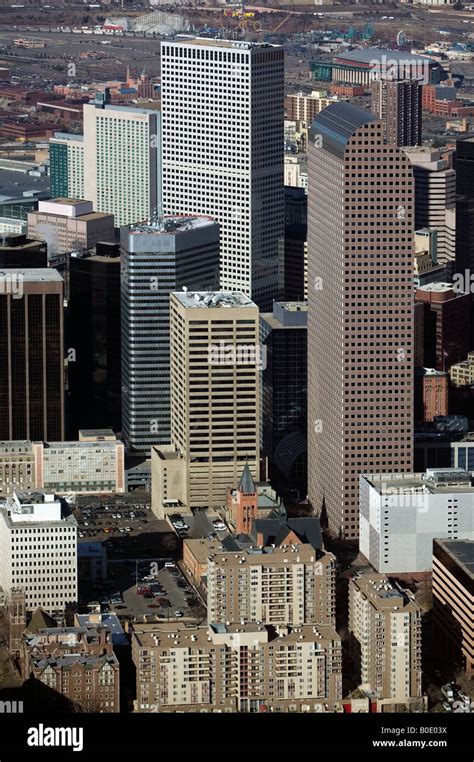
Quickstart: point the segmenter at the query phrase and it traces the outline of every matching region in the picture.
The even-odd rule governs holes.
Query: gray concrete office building
[[[122,344],[122,425],[124,439],[131,449],[137,452],[149,452],[152,445],[169,443],[171,439],[170,412],[170,293],[184,288],[214,291],[218,282],[219,260],[219,227],[211,217],[192,216],[156,218],[148,223],[121,228],[121,322]]]

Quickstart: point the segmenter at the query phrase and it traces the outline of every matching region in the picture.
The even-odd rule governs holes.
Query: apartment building
[[[13,589],[22,589],[25,594],[26,609],[31,610],[41,607],[48,611],[63,611],[66,605],[77,602],[77,522],[73,514],[65,512],[60,502],[53,495],[42,492],[27,492],[15,491],[0,508],[0,584],[7,596]]]
[[[162,83],[161,88],[163,128],[163,209],[166,214],[206,214],[217,220],[221,230],[221,255],[220,288],[229,291],[242,291],[263,309],[271,310],[273,300],[280,296],[280,245],[284,231],[283,166],[284,76],[284,47],[253,42],[194,38],[161,42]]]
[[[421,146],[422,134],[422,83],[417,80],[396,80],[381,77],[372,81],[371,88],[371,111],[378,117],[384,120],[386,140],[390,144],[398,146]]]
[[[309,623],[325,623],[335,627],[335,559],[332,554],[317,550],[308,543],[268,547],[251,546],[236,552],[222,550],[209,554],[207,572],[207,595],[208,621],[215,622],[257,621],[270,624],[286,624],[297,625]]]
[[[38,210],[28,212],[28,235],[33,238],[38,238],[46,241],[48,248],[48,257],[75,251],[85,251],[92,248],[99,241],[114,241],[114,215],[93,211],[92,202],[68,198],[56,198],[47,201],[39,201]]]
[[[318,114],[325,108],[339,99],[333,96],[329,98],[326,91],[312,91],[309,95],[301,92],[285,96],[285,102],[286,118],[289,120],[302,122],[305,127],[309,127]]]
[[[408,704],[419,703],[422,696],[421,631],[421,612],[412,595],[383,574],[368,573],[355,575],[349,582],[349,642],[357,679],[364,691],[374,699],[380,708],[384,706],[386,711],[399,711]]]
[[[474,384],[474,352],[468,352],[467,359],[459,363],[452,365],[449,370],[449,375],[453,386],[465,386]]]
[[[463,670],[469,677],[474,678],[474,540],[445,540],[435,539],[433,545],[433,608],[434,640],[443,656],[443,660],[449,663],[452,668]]]
[[[461,468],[430,468],[424,473],[400,474],[368,474],[360,477],[360,550],[378,572],[399,573],[431,572],[432,566],[432,543],[435,538],[446,538],[451,540],[464,539],[474,540],[474,488],[471,484],[471,473]]]
[[[76,442],[55,442],[7,441],[0,442],[0,497],[12,495],[15,490],[28,490],[41,489],[58,494],[74,493],[79,494],[110,493],[125,492],[124,446],[110,430],[98,431],[80,432],[80,440]],[[88,436],[85,442],[83,436]]]
[[[164,623],[156,625],[134,625],[132,639],[132,657],[136,670],[137,690],[136,711],[141,712],[308,712],[341,711],[342,665],[341,641],[335,630],[327,625],[282,626],[277,628],[256,624],[211,624],[199,627],[180,624]]]

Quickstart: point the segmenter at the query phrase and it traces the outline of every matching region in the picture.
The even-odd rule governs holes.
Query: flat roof
[[[50,186],[50,176],[32,176],[26,173],[8,170],[2,168],[0,175],[0,203],[4,203],[9,200],[14,199],[18,199],[23,196],[23,193],[28,192],[40,193],[43,199],[46,192],[49,196]],[[34,196],[26,196],[25,201],[30,201]]]
[[[217,47],[235,50],[249,50],[256,49],[281,48],[282,46],[268,43],[250,42],[246,41],[228,40],[213,38],[190,37],[189,38],[174,40],[171,43],[167,41],[163,42],[162,45],[176,44],[185,45],[195,45],[209,47]]]
[[[23,280],[29,282],[63,282],[62,276],[53,268],[12,268],[5,271],[0,270],[0,275],[8,275],[10,278],[14,274],[23,276]]]
[[[360,475],[381,495],[411,495],[415,498],[424,494],[474,493],[474,488],[471,484],[470,472],[463,469],[451,468],[429,469],[424,473],[390,474],[366,474]]]
[[[178,234],[181,232],[217,224],[216,220],[210,216],[202,215],[167,215],[160,217],[157,216],[154,220],[150,219],[148,222],[136,223],[125,227],[130,233],[169,234]]]
[[[470,576],[474,579],[474,540],[437,540],[437,542],[443,546],[459,565],[463,567]]]
[[[212,292],[200,291],[196,292],[187,290],[179,292],[172,292],[173,296],[186,308],[239,308],[243,307],[250,308],[256,308],[255,304],[251,299],[241,292],[221,291],[210,291]]]

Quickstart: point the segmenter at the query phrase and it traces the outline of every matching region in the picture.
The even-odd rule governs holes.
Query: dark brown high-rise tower
[[[331,529],[345,538],[356,538],[358,534],[358,476],[365,473],[403,472],[412,470],[413,364],[413,172],[409,161],[401,150],[384,142],[384,122],[366,111],[342,102],[330,106],[319,114],[310,130],[309,155],[308,260],[309,266],[308,289],[309,312],[308,323],[308,477],[309,497],[318,513],[325,507]]]
[[[385,136],[388,143],[398,146],[416,146],[421,145],[422,133],[422,83],[416,80],[393,80],[381,78],[372,81],[372,102],[371,109],[374,115],[384,120],[385,124]]]
[[[21,270],[11,269],[0,272],[0,440],[62,440],[64,436],[64,385],[63,324],[63,280],[56,270],[47,268]]]

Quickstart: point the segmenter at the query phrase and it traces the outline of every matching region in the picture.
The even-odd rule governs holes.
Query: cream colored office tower
[[[239,481],[243,467],[247,461],[253,477],[258,478],[259,439],[258,424],[260,354],[258,345],[259,325],[259,312],[257,306],[245,295],[235,292],[192,292],[184,291],[171,294],[171,440],[175,453],[174,459],[170,460],[172,453],[168,451],[164,459],[156,458],[157,466],[166,466],[167,458],[175,467],[178,462],[185,473],[178,495],[173,492],[174,482],[162,488],[161,497],[165,499],[179,498],[190,508],[220,507],[225,505],[227,487]],[[166,472],[162,480],[167,481]]]

